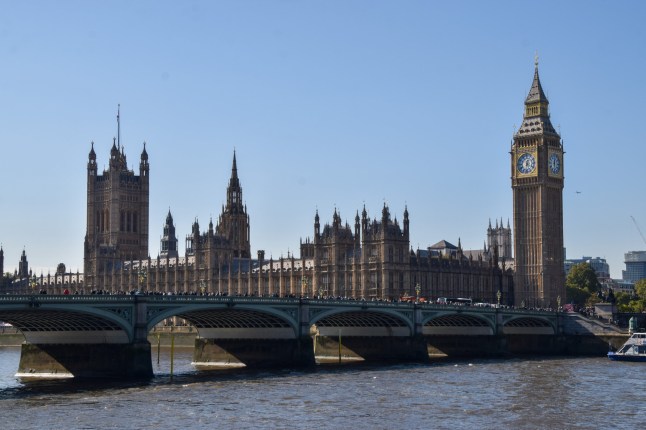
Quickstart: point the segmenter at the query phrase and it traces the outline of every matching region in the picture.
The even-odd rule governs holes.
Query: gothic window
[[[319,296],[321,293],[327,293],[329,290],[330,279],[328,274],[324,274],[322,277],[322,289],[318,292]]]
[[[371,273],[370,274],[370,288],[378,288],[377,281],[377,273],[373,272]]]
[[[120,216],[120,231],[125,231],[125,212],[123,211],[121,211]]]
[[[138,216],[137,212],[133,212],[133,232],[135,232],[136,233],[138,229]]]
[[[394,261],[393,254],[393,248],[394,247],[390,246],[388,252],[389,250],[389,256],[388,260],[389,262],[393,262]]]

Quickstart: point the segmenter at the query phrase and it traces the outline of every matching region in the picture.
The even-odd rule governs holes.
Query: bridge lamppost
[[[556,300],[557,302],[557,311],[558,313],[561,307],[561,297],[562,296],[558,295]]]
[[[31,288],[32,292],[32,294],[35,293],[35,288],[37,284],[37,279],[35,275],[33,275],[30,279],[28,276],[28,283]]]
[[[496,294],[498,307],[500,307],[501,303],[501,300],[502,294],[500,290],[498,290]]]
[[[419,303],[421,288],[419,283],[417,283],[415,288],[416,296],[416,302]]]
[[[146,270],[142,267],[139,272],[139,291],[141,292],[145,283],[146,283],[147,278],[147,274]]]

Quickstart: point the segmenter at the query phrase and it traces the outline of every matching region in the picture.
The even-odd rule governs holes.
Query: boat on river
[[[646,362],[646,333],[633,333],[631,337],[626,341],[618,351],[614,352],[608,352],[608,358],[612,360],[621,361]]]

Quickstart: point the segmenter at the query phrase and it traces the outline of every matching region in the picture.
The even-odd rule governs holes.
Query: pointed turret
[[[314,228],[314,238],[316,244],[320,235],[320,219],[318,211],[318,209],[316,209],[315,219]]]
[[[549,102],[541,86],[538,70],[538,57],[535,58],[535,71],[531,88],[525,102],[525,111],[522,125],[518,130],[517,135],[540,134],[544,133],[557,134],[550,120],[548,108]]]
[[[238,176],[237,167],[236,154],[234,150],[231,176],[230,178],[227,191],[227,197],[226,212],[233,213],[240,213],[244,212],[242,201],[242,192]]]
[[[359,211],[357,210],[355,218],[355,227],[354,231],[355,239],[355,246],[357,249],[360,245],[360,220]]]
[[[178,241],[176,237],[172,214],[169,207],[169,209],[163,229],[163,236],[161,240],[160,247],[161,251],[159,256],[166,258],[178,258]]]
[[[538,102],[542,102],[546,104],[549,103],[545,94],[542,88],[539,76],[538,69],[538,60],[536,57],[535,62],[535,71],[531,88],[525,102],[526,105],[533,104]]]
[[[117,158],[119,155],[119,150],[118,150],[116,142],[116,138],[113,138],[113,145],[110,152],[111,156],[111,158]]]
[[[19,262],[18,269],[18,275],[20,279],[24,278],[28,278],[29,276],[28,260],[27,259],[25,250],[23,249],[21,257]]]
[[[146,142],[144,142],[143,145],[143,150],[141,156],[141,160],[143,161],[147,161],[148,159],[148,154],[146,148]]]
[[[89,160],[95,162],[96,160],[96,154],[94,148],[94,143],[92,140],[91,145],[91,150],[89,154]]]
[[[91,149],[88,155],[88,162],[87,166],[88,172],[88,176],[96,176],[97,173],[96,154],[94,150],[94,143],[92,140],[91,145]]]
[[[384,228],[388,223],[390,220],[390,215],[388,207],[384,201],[384,205],[382,211],[382,221]]]
[[[409,223],[410,225],[409,217],[409,213],[406,205],[405,207],[403,225],[404,230],[403,232],[405,237],[409,238]]]

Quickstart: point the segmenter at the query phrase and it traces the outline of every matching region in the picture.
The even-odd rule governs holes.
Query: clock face
[[[548,164],[550,170],[553,174],[557,174],[560,172],[561,164],[558,154],[552,154],[549,159]]]
[[[534,171],[535,167],[536,167],[536,163],[535,159],[533,155],[529,153],[524,153],[518,158],[517,163],[517,168],[520,173],[524,174],[528,174]]]

